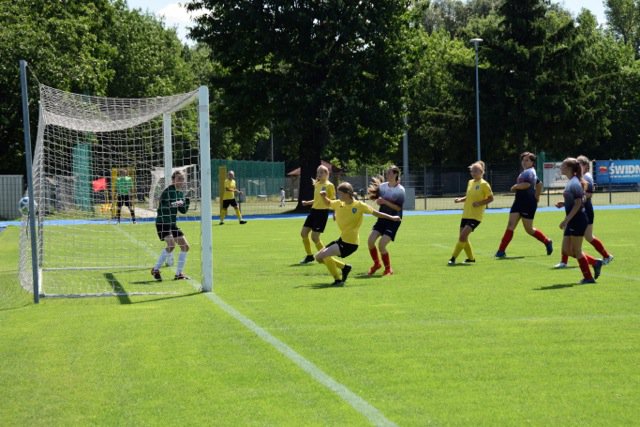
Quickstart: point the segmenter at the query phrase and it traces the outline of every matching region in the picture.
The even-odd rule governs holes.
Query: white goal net
[[[193,292],[201,284],[205,290],[211,290],[211,171],[209,149],[208,94],[206,86],[187,94],[141,99],[125,99],[90,96],[71,93],[40,85],[40,110],[33,164],[33,188],[36,205],[36,260],[32,260],[32,251],[28,223],[25,219],[21,237],[20,276],[22,287],[33,292],[36,281],[43,296],[105,295],[126,296],[140,294]],[[158,237],[155,225],[158,198],[175,171],[182,171],[187,180],[184,193],[192,201],[186,214],[178,214],[178,225],[191,246],[183,272],[192,279],[174,281],[174,267],[162,267],[162,282],[151,276],[151,270],[165,245]],[[37,262],[37,278],[33,277],[32,262]],[[172,255],[177,258],[178,247]]]

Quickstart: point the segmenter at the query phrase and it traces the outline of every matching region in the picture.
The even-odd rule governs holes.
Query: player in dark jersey
[[[500,258],[506,258],[506,249],[513,237],[514,231],[519,221],[522,220],[523,225],[527,233],[543,243],[546,247],[547,255],[551,255],[553,251],[552,241],[541,231],[533,227],[533,221],[537,207],[536,188],[538,181],[534,166],[536,158],[535,154],[528,152],[523,152],[520,156],[523,172],[518,176],[516,184],[511,187],[511,191],[515,191],[515,199],[510,211],[508,225],[505,231],[495,257]]]
[[[579,282],[582,284],[595,283],[595,279],[599,277],[602,265],[602,261],[595,259],[582,252],[582,243],[588,223],[588,219],[584,207],[584,190],[586,183],[582,177],[582,169],[576,158],[566,158],[561,165],[561,172],[570,179],[563,192],[563,201],[556,203],[556,207],[560,208],[564,207],[566,216],[559,226],[564,231],[562,251],[577,259],[584,278]],[[590,269],[590,263],[594,268],[594,274],[592,275]]]
[[[162,193],[160,199],[155,223],[158,237],[162,241],[166,242],[166,248],[163,249],[155,265],[151,271],[152,276],[157,280],[161,282],[162,278],[159,269],[169,256],[171,256],[176,244],[180,246],[181,251],[179,256],[174,279],[177,280],[189,279],[183,272],[186,261],[189,245],[183,233],[177,226],[177,212],[184,213],[188,211],[190,200],[184,196],[183,190],[186,184],[186,179],[184,173],[180,171],[175,171],[172,175],[171,183]]]

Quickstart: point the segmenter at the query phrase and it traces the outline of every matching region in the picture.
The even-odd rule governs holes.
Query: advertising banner
[[[598,185],[614,184],[635,184],[640,183],[640,160],[608,160],[606,161],[596,161],[594,175],[595,180]]]
[[[541,177],[545,188],[564,188],[569,180],[561,173],[560,168],[562,162],[543,162],[543,177]]]

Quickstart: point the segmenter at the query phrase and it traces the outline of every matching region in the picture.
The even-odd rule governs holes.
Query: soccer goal
[[[140,99],[109,98],[70,93],[40,84],[38,130],[32,165],[32,189],[37,208],[35,213],[37,238],[32,240],[26,218],[21,235],[20,280],[23,287],[42,296],[82,296],[154,294],[193,292],[200,285],[205,292],[212,289],[211,186],[208,104],[208,91],[205,86],[191,92],[171,96]],[[156,281],[149,273],[165,243],[158,238],[155,226],[157,198],[177,169],[187,177],[186,196],[191,200],[189,212],[178,215],[178,224],[191,246],[184,271],[192,280],[174,281],[172,267],[164,267],[164,281]]]

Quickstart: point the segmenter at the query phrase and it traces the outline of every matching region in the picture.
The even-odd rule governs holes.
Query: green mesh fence
[[[280,188],[285,186],[285,167],[284,162],[276,162],[233,160],[211,159],[212,177],[212,195],[217,196],[220,192],[218,177],[218,171],[221,166],[225,166],[227,171],[232,170],[235,172],[236,185],[238,189],[242,191],[247,198],[279,198]]]

